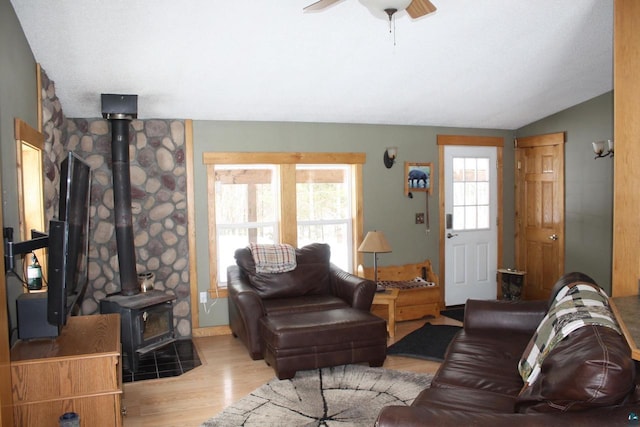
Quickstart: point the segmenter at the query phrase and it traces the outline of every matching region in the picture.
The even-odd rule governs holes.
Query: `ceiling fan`
[[[418,18],[436,11],[436,7],[428,0],[360,0],[366,5],[373,9],[385,10],[390,20],[393,14],[400,10],[406,10],[410,17],[414,19]],[[341,0],[319,0],[303,8],[304,11],[313,11],[323,9]]]

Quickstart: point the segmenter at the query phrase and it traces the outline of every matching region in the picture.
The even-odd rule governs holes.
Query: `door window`
[[[490,159],[485,157],[454,157],[452,161],[453,175],[453,230],[469,230],[488,229],[490,225]]]

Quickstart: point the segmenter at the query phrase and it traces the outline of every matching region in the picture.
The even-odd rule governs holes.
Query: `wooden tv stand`
[[[49,426],[58,425],[59,416],[66,412],[79,413],[81,426],[122,426],[121,398],[122,392],[120,321],[118,314],[72,316],[57,338],[19,341],[11,348],[11,374],[15,424],[21,426]]]

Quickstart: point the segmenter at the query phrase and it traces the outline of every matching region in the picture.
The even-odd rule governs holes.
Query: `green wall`
[[[610,287],[611,265],[611,239],[613,165],[610,159],[593,160],[590,141],[613,138],[613,93],[608,93],[514,131],[508,130],[467,129],[421,126],[360,125],[344,124],[252,122],[194,121],[194,150],[196,206],[198,289],[203,291],[209,288],[206,176],[201,153],[208,151],[265,151],[364,152],[368,158],[364,168],[364,231],[378,229],[384,231],[394,251],[380,256],[380,266],[420,261],[428,257],[438,269],[438,191],[429,198],[431,231],[426,235],[424,226],[414,224],[414,213],[425,211],[425,196],[418,193],[412,200],[403,195],[403,162],[434,162],[434,189],[438,186],[437,174],[439,169],[436,139],[438,134],[502,136],[505,140],[504,161],[504,258],[501,265],[514,265],[514,154],[511,143],[512,137],[563,131],[567,131],[566,158],[566,271],[584,271],[606,288]],[[15,167],[15,143],[13,137],[13,117],[19,117],[37,129],[36,63],[9,0],[0,0],[0,175],[2,179],[4,226],[17,227],[17,175]],[[226,300],[222,299],[205,312],[199,304],[200,326],[227,324]],[[398,146],[397,165],[386,170],[381,161],[386,146]],[[13,311],[12,295],[20,292],[19,284],[9,281],[9,308]],[[372,265],[371,256],[365,255],[365,265]]]
[[[36,63],[16,15],[9,0],[0,0],[0,144],[3,190],[3,210],[5,225],[18,226],[18,212],[16,203],[17,195],[16,151],[13,127],[14,116],[20,118],[31,126],[37,129],[37,100]]]
[[[499,130],[446,128],[439,127],[304,123],[194,121],[194,165],[196,207],[198,290],[203,291],[209,288],[207,209],[206,190],[206,170],[202,162],[202,153],[209,151],[290,151],[313,152],[363,152],[367,160],[363,168],[364,192],[364,232],[375,229],[383,231],[394,251],[379,256],[379,265],[391,265],[418,262],[428,258],[432,261],[437,272],[439,259],[438,216],[438,149],[436,144],[437,134],[496,136],[505,138],[504,162],[505,168],[504,250],[506,265],[513,265],[514,212],[513,179],[514,154],[512,147],[513,131]],[[415,212],[425,212],[426,199],[424,193],[417,193],[412,200],[404,195],[404,161],[415,162],[433,162],[434,193],[429,200],[431,230],[427,235],[424,225],[415,225]],[[227,324],[227,301],[221,298],[207,313],[200,307],[200,327]],[[397,163],[390,169],[386,169],[382,161],[384,151],[387,146],[398,146]],[[373,261],[370,255],[364,255],[365,265],[371,266]]]
[[[595,160],[591,141],[613,139],[613,91],[602,95],[516,130],[517,137],[566,131],[565,158],[565,219],[566,223],[565,236],[566,247],[565,254],[565,272],[579,271],[587,274],[597,281],[607,292],[611,291],[612,231],[613,199],[613,159],[603,158]]]
[[[16,147],[13,122],[16,117],[21,119],[37,130],[37,97],[36,62],[11,4],[9,0],[0,0],[0,170],[2,190],[3,227],[13,227],[17,238],[18,223],[17,190]],[[8,308],[12,319],[11,324],[15,326],[15,300],[22,291],[20,283],[15,279],[7,277],[7,290]]]

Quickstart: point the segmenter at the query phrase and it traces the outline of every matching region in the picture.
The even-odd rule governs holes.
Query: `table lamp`
[[[392,251],[390,246],[386,238],[382,232],[373,230],[367,233],[367,234],[358,249],[359,252],[370,253],[374,253],[374,280],[377,284],[377,263],[378,253],[387,253]]]

